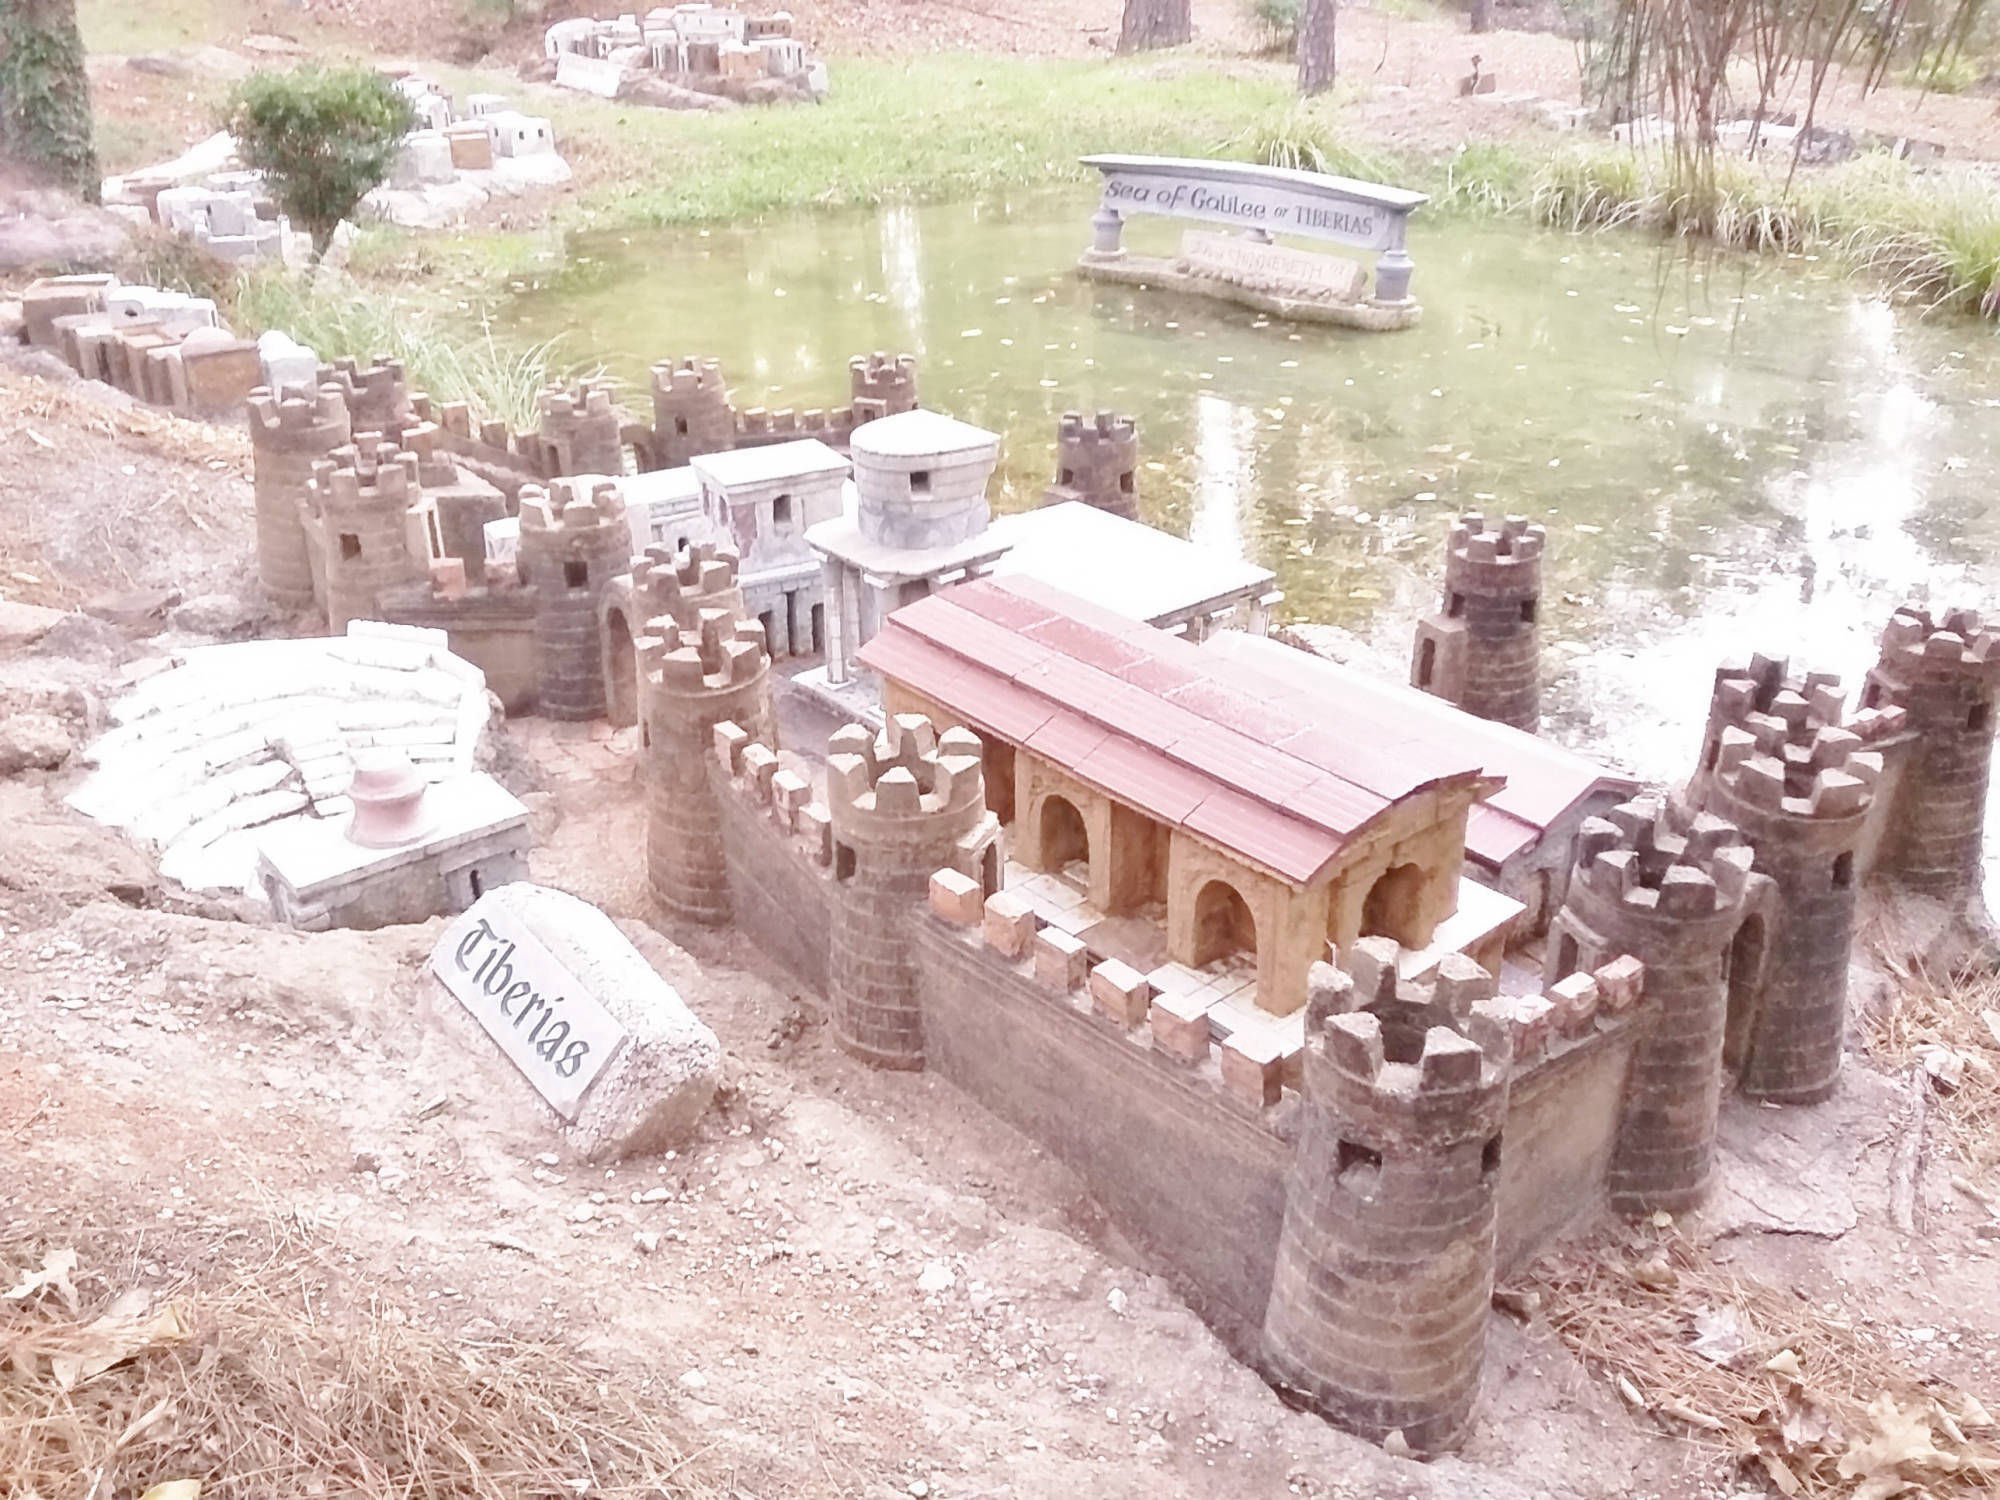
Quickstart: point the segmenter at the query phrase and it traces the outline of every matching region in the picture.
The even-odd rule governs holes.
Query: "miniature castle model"
[[[764,102],[782,97],[822,99],[828,90],[825,65],[808,55],[802,42],[793,35],[793,17],[783,10],[764,16],[751,16],[705,4],[687,4],[609,19],[574,18],[556,22],[545,33],[544,50],[557,84],[604,96],[654,102],[637,82],[649,78],[686,89],[732,98],[740,102]]]
[[[138,399],[195,418],[213,417],[237,409],[263,376],[258,343],[237,338],[221,325],[213,300],[123,283],[112,273],[41,277],[21,293],[25,337],[31,345],[57,353],[79,376],[108,383]]]
[[[1077,501],[1130,519],[1137,519],[1136,473],[1138,466],[1139,440],[1135,419],[1102,410],[1091,421],[1074,412],[1064,414],[1057,433],[1057,475],[1043,496],[1044,506]]]

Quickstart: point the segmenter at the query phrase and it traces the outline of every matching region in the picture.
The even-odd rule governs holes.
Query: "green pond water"
[[[1525,513],[1549,526],[1551,555],[1544,611],[1552,733],[1650,777],[1685,773],[1717,662],[1761,648],[1859,677],[1888,611],[1904,597],[1999,602],[2000,347],[1981,323],[1922,318],[1810,259],[1678,261],[1637,236],[1559,236],[1513,224],[1417,219],[1409,237],[1424,322],[1401,334],[1300,328],[1206,301],[1080,282],[1073,274],[1095,195],[1065,190],[966,204],[787,219],[737,228],[572,238],[500,308],[500,325],[525,336],[554,336],[642,389],[650,361],[683,353],[719,356],[742,407],[844,403],[848,356],[873,348],[917,354],[924,404],[1006,434],[996,510],[1033,506],[1053,470],[1053,431],[1063,410],[1114,407],[1141,422],[1141,509],[1153,524],[1272,567],[1287,598],[1278,617],[1342,625],[1399,660],[1415,616],[1430,607],[1449,518],[1464,508]],[[1180,226],[1141,219],[1126,231],[1131,248],[1167,250]]]

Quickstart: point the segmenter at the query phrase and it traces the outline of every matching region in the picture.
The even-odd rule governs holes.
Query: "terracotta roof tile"
[[[1164,822],[1180,825],[1215,789],[1211,779],[1178,765],[1153,748],[1112,734],[1071,768],[1078,776],[1135,805],[1147,809]]]
[[[1030,748],[1060,765],[1074,767],[1110,737],[1110,731],[1080,715],[1064,710],[1059,710],[1025,741]]]
[[[1186,826],[1229,849],[1255,850],[1254,859],[1303,885],[1341,848],[1342,839],[1264,803],[1223,788],[1216,789],[1185,819]]]

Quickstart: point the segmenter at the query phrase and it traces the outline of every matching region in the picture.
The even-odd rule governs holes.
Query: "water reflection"
[[[1499,224],[1429,223],[1412,232],[1426,321],[1403,335],[1289,329],[1242,310],[1078,282],[1069,272],[1087,236],[1090,196],[1066,193],[583,243],[503,310],[503,319],[535,337],[558,333],[636,381],[653,358],[696,351],[721,356],[742,405],[824,405],[844,399],[846,357],[874,347],[919,352],[927,401],[1007,435],[1000,508],[1032,504],[1052,473],[1055,418],[1066,408],[1117,407],[1141,420],[1141,509],[1152,522],[1275,568],[1287,615],[1346,625],[1400,656],[1415,612],[1428,605],[1448,517],[1465,507],[1528,512],[1551,527],[1552,557],[1544,616],[1559,673],[1549,688],[1556,732],[1656,777],[1685,771],[1716,662],[1754,647],[1809,656],[1815,666],[1857,673],[1899,597],[1993,597],[2000,519],[1985,503],[2000,465],[2000,359],[1984,329],[1961,321],[1918,322],[1807,261],[1682,264],[1635,237],[1566,238]],[[1127,231],[1135,248],[1164,248],[1177,231],[1166,221],[1139,221]]]

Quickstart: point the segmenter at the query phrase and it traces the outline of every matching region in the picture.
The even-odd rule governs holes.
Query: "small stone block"
[[[779,770],[772,779],[771,785],[773,818],[775,822],[786,831],[793,831],[799,811],[811,800],[811,785],[795,771]]]
[[[778,758],[776,752],[762,743],[753,742],[744,749],[742,759],[743,774],[753,783],[759,796],[768,800],[771,794],[771,786],[778,769]]]
[[[1643,994],[1644,964],[1636,957],[1627,953],[1594,970],[1594,976],[1598,989],[1600,1010],[1607,1015],[1623,1014],[1635,1008]]]
[[[1206,1060],[1211,1044],[1211,1030],[1207,1013],[1209,1003],[1206,999],[1192,996],[1161,994],[1154,997],[1150,1006],[1149,1015],[1152,1037],[1157,1049],[1181,1062],[1196,1064]]]
[[[1099,964],[1090,970],[1089,987],[1094,1004],[1100,1012],[1122,1027],[1129,1028],[1145,1020],[1148,1013],[1151,986],[1140,972],[1119,960],[1111,959]]]
[[[1086,985],[1090,965],[1087,947],[1079,938],[1050,926],[1036,933],[1032,945],[1036,979],[1064,993],[1074,992]]]
[[[1589,973],[1575,973],[1564,978],[1545,992],[1555,1009],[1554,1024],[1560,1035],[1573,1038],[1585,1034],[1594,1022],[1599,999],[1597,983]]]
[[[1275,1037],[1262,1033],[1250,1037],[1239,1031],[1223,1043],[1220,1052],[1220,1071],[1225,1091],[1245,1103],[1260,1109],[1278,1103],[1282,1095],[1284,1060],[1282,1048]]]
[[[434,559],[430,564],[430,575],[434,592],[442,599],[457,600],[465,597],[467,590],[466,568],[464,559],[457,557]]]
[[[986,899],[984,909],[983,930],[987,945],[1008,959],[1017,961],[1027,956],[1038,925],[1036,914],[1024,898],[1011,892],[1001,891]]]
[[[1517,1064],[1526,1063],[1538,1057],[1545,1051],[1554,1028],[1556,1007],[1541,996],[1519,996],[1502,1000],[1512,1037],[1513,1058]]]
[[[750,734],[732,721],[723,721],[714,726],[714,747],[721,766],[729,774],[733,776],[740,770],[743,751],[750,742]]]
[[[933,873],[929,885],[929,902],[933,911],[945,920],[962,927],[979,926],[984,909],[980,884],[955,870],[945,869]]]
[[[815,861],[822,866],[831,865],[833,845],[831,816],[828,809],[821,803],[811,802],[799,811],[795,827],[797,832],[809,840]]]

